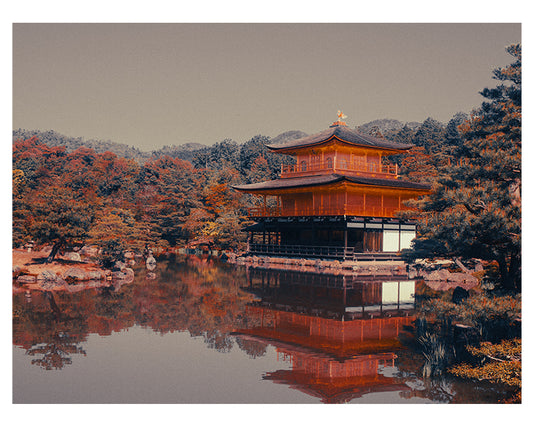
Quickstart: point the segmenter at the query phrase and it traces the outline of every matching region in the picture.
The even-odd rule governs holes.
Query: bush
[[[496,296],[483,293],[474,294],[459,304],[441,299],[433,299],[422,302],[420,309],[421,313],[426,316],[432,316],[441,321],[460,323],[474,327],[478,330],[483,340],[498,341],[504,338],[516,337],[520,334],[521,312],[521,295],[516,295]]]
[[[521,402],[521,340],[517,338],[510,340],[505,340],[498,344],[492,344],[488,342],[482,342],[479,347],[467,346],[467,350],[477,359],[474,363],[464,363],[451,367],[448,371],[452,374],[464,378],[482,381],[483,380],[493,383],[506,385],[513,390],[514,394],[512,398],[506,402]]]

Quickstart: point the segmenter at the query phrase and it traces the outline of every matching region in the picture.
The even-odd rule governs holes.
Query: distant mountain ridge
[[[35,136],[43,143],[50,147],[61,146],[66,146],[67,152],[71,152],[81,147],[91,148],[98,153],[102,153],[108,151],[115,153],[117,156],[139,160],[149,158],[150,154],[142,151],[137,148],[124,144],[110,141],[94,140],[85,140],[81,137],[72,137],[63,135],[53,130],[45,131],[18,129],[13,131],[13,141],[18,140],[25,140]]]
[[[400,130],[406,126],[411,129],[415,130],[422,126],[422,123],[416,122],[402,122],[398,120],[394,119],[378,119],[361,125],[355,128],[358,131],[364,133],[369,133],[372,128],[378,127],[381,132],[385,134],[385,133],[392,132]]]
[[[44,131],[36,130],[17,129],[13,131],[13,140],[24,140],[36,136],[43,143],[49,146],[65,146],[69,153],[83,146],[92,149],[98,153],[109,151],[121,157],[138,160],[141,164],[151,157],[159,158],[166,155],[171,157],[193,162],[191,161],[200,150],[210,147],[205,144],[190,142],[179,145],[164,146],[159,149],[151,151],[144,151],[128,145],[107,140],[106,141],[90,139],[86,140],[81,137],[72,137],[63,135],[53,130]],[[391,134],[397,132],[405,127],[415,130],[422,126],[422,123],[414,122],[403,122],[393,119],[377,119],[354,128],[360,132],[370,134],[372,129],[378,128],[386,137]],[[307,136],[308,134],[299,130],[290,130],[271,138],[271,144],[279,144]]]

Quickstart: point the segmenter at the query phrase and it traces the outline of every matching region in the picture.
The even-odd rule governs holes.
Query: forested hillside
[[[231,185],[278,178],[282,163],[294,162],[292,158],[273,153],[264,145],[283,142],[306,134],[299,131],[284,132],[273,140],[266,136],[258,135],[241,145],[227,138],[209,147],[191,143],[182,147],[165,147],[149,155],[122,145],[110,143],[94,143],[99,150],[110,148],[130,153],[130,157],[107,151],[101,152],[86,146],[81,138],[67,138],[55,132],[33,133],[18,130],[13,136],[22,136],[13,143],[14,200],[13,209],[13,246],[19,246],[32,239],[40,243],[55,243],[57,248],[82,242],[102,245],[110,257],[120,255],[126,248],[141,249],[146,245],[171,246],[202,243],[221,248],[242,248],[246,237],[240,230],[247,222],[247,209],[260,201],[250,195],[237,193],[231,189]],[[392,159],[405,165],[403,173],[413,180],[425,180],[436,174],[429,171],[437,160],[428,153],[442,150],[443,145],[455,142],[457,119],[452,120],[447,126],[428,118],[417,130],[405,125],[397,130],[390,130],[384,134],[394,140],[406,140],[420,146],[405,158],[399,157]],[[180,158],[185,152],[189,161]]]
[[[50,147],[65,147],[67,152],[71,152],[81,147],[93,149],[97,153],[102,153],[107,151],[115,153],[118,156],[139,161],[143,161],[151,156],[149,153],[143,152],[138,149],[125,144],[116,143],[109,140],[105,141],[92,139],[86,140],[81,137],[74,137],[66,136],[52,130],[45,131],[35,130],[18,129],[13,131],[13,141],[20,140],[26,140],[35,137],[42,143]]]

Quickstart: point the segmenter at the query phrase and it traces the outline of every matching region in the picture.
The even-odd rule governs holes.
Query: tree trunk
[[[520,257],[514,254],[510,255],[510,258],[508,262],[505,256],[501,256],[498,260],[501,282],[502,286],[508,291],[517,291],[520,287]]]
[[[64,243],[64,239],[61,239],[55,243],[50,253],[45,262],[47,264],[52,262],[59,251],[59,250]]]

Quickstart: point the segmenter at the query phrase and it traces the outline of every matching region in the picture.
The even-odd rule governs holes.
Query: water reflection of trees
[[[31,363],[47,370],[58,369],[62,369],[63,366],[72,364],[72,360],[71,355],[76,354],[86,355],[85,351],[79,342],[73,341],[72,337],[67,334],[59,333],[52,337],[52,342],[36,344],[27,349],[26,354],[32,357],[38,356],[32,360]]]
[[[161,334],[177,331],[187,331],[193,336],[201,336],[209,347],[225,352],[233,347],[233,339],[228,334],[236,327],[245,324],[244,308],[253,297],[240,289],[241,280],[245,279],[244,273],[228,265],[215,264],[212,259],[189,257],[158,262],[155,279],[146,279],[146,270],[138,268],[135,282],[127,285],[74,292],[50,292],[32,291],[29,296],[19,292],[13,296],[13,332],[14,344],[25,348],[30,356],[42,355],[33,362],[45,368],[60,368],[72,362],[71,354],[85,354],[79,343],[86,341],[90,333],[109,335],[136,325],[146,326]]]

